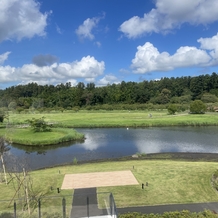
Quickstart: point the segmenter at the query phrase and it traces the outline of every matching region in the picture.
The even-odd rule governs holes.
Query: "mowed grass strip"
[[[125,161],[107,162],[65,166],[35,171],[31,172],[31,177],[33,180],[33,187],[35,191],[41,195],[51,196],[58,195],[56,188],[61,187],[65,174],[100,172],[114,171],[127,170],[131,170],[139,183],[139,185],[122,186],[112,187],[102,187],[97,189],[99,193],[104,192],[112,192],[114,196],[117,207],[126,207],[148,205],[170,204],[181,203],[208,202],[218,201],[218,193],[212,188],[211,181],[211,177],[213,173],[218,167],[218,163],[212,162],[189,162],[165,160],[134,160],[132,161]],[[0,200],[12,198],[15,192],[12,183],[6,185],[2,183],[0,186],[1,195],[0,196]],[[60,196],[72,195],[73,190],[61,190]],[[145,184],[144,189],[142,189],[141,183]],[[51,191],[51,185],[55,189]],[[0,210],[3,209],[1,205],[0,206]],[[146,186],[146,182],[148,182],[148,186]]]
[[[39,118],[44,117],[47,122],[53,123],[58,126],[65,127],[138,127],[161,126],[184,126],[188,125],[192,126],[199,125],[218,125],[218,113],[208,113],[199,115],[191,114],[187,113],[189,112],[178,113],[175,115],[169,115],[166,109],[161,111],[102,111],[94,112],[90,111],[68,112],[51,113],[33,114],[10,114],[10,122],[14,124],[21,124],[26,123],[26,119]],[[148,116],[152,113],[152,117]]]

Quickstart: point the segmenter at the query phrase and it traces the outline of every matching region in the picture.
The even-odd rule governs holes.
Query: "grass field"
[[[26,123],[26,119],[45,117],[45,120],[54,124],[61,127],[138,127],[161,126],[177,126],[194,125],[192,126],[201,125],[218,125],[218,113],[209,113],[197,115],[198,114],[189,114],[188,112],[178,113],[175,115],[169,115],[166,109],[161,111],[86,111],[72,112],[66,111],[66,112],[35,114],[15,114],[11,113],[9,117],[9,121],[14,124],[21,124]],[[152,117],[148,116],[152,113]]]
[[[38,146],[58,144],[63,142],[70,141],[74,140],[74,141],[78,140],[82,140],[84,139],[84,135],[72,129],[60,128],[53,128],[51,131],[47,132],[34,132],[29,128],[9,128],[11,129],[5,128],[7,129],[0,129],[0,135],[5,136],[5,139],[11,143],[15,143],[19,144],[28,145]]]
[[[125,207],[147,205],[149,205],[183,203],[202,202],[209,202],[218,201],[218,193],[212,188],[211,181],[212,174],[218,167],[218,163],[212,162],[190,162],[166,160],[134,160],[130,161],[120,161],[85,164],[68,166],[64,166],[57,168],[44,169],[31,172],[31,177],[33,180],[33,186],[35,191],[40,195],[52,196],[57,195],[56,188],[61,186],[65,174],[76,173],[100,172],[126,170],[131,170],[139,183],[139,185],[122,186],[114,187],[102,187],[97,189],[99,193],[102,192],[112,192],[114,196],[117,207]],[[11,183],[8,185],[1,183],[0,188],[1,193],[0,200],[6,199],[10,200],[15,192]],[[73,190],[61,190],[60,196],[65,196],[72,195]],[[140,184],[148,182],[148,185],[143,190]],[[5,209],[6,204],[0,204],[0,211]],[[51,201],[48,205],[46,202],[43,206],[52,205]],[[51,185],[55,190],[50,190]]]

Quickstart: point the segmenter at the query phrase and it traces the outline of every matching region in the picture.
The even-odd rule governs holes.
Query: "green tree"
[[[38,119],[34,118],[30,119],[32,120],[27,120],[27,121],[30,125],[34,132],[46,132],[51,131],[51,126],[45,122],[44,117]]]
[[[205,103],[213,103],[218,102],[218,98],[216,97],[217,96],[209,93],[206,93],[202,95],[204,96],[201,97],[201,100]]]
[[[10,102],[10,104],[8,105],[8,109],[11,110],[15,110],[17,106],[17,103],[14,101]]]
[[[0,122],[3,123],[5,116],[6,118],[6,113],[4,109],[0,108]]]
[[[194,114],[201,114],[205,113],[206,109],[206,105],[200,100],[197,100],[193,101],[190,105],[190,112]]]
[[[170,104],[167,109],[168,109],[168,113],[171,115],[175,114],[178,110],[177,105],[173,104]]]
[[[204,89],[203,77],[201,76],[197,76],[199,77],[193,77],[191,80],[190,85],[190,89],[192,93],[192,100],[195,100],[200,99]]]

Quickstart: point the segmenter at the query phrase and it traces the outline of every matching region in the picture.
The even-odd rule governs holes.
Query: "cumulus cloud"
[[[33,64],[34,64],[40,67],[50,65],[58,61],[58,58],[55,56],[49,54],[43,55],[42,54],[34,57],[33,58],[32,60]]]
[[[0,81],[1,83],[10,82],[16,80],[16,72],[15,74],[16,68],[9,66],[0,66]]]
[[[200,44],[200,48],[193,47],[189,46],[185,46],[178,48],[176,52],[172,56],[167,52],[161,52],[152,44],[150,42],[146,42],[143,46],[138,46],[136,51],[135,57],[132,61],[131,67],[134,73],[140,73],[142,74],[154,71],[168,71],[172,70],[176,68],[187,67],[198,67],[213,66],[218,64],[218,34],[210,38],[201,38],[197,40]]]
[[[34,0],[1,0],[0,9],[0,41],[13,39],[20,40],[23,38],[31,38],[36,35],[41,36],[46,35],[45,30],[46,25],[47,27],[47,21],[48,13],[41,13],[39,9],[40,6],[38,2]]]
[[[218,63],[218,32],[217,35],[216,35],[211,38],[201,38],[197,41],[201,44],[200,48],[203,49],[211,51],[208,53],[211,55],[212,59],[210,63],[210,65],[217,65]]]
[[[99,62],[93,57],[89,56],[85,57],[84,57],[79,61],[75,61],[71,63],[63,63],[56,67],[55,71],[62,74],[63,75],[76,78],[86,78],[86,77],[90,78],[94,78],[102,74],[105,68],[105,65],[103,61]]]
[[[111,74],[110,75],[106,75],[101,79],[97,82],[98,85],[103,86],[110,84],[114,84],[112,83],[116,84],[120,83],[120,82],[117,77]]]
[[[104,18],[105,16],[104,12],[103,15],[100,17],[87,18],[83,23],[83,24],[78,27],[75,32],[80,39],[84,39],[86,38],[90,40],[93,40],[95,37],[93,33],[92,32],[94,28],[96,28],[100,20]]]
[[[85,20],[82,25],[80,25],[76,31],[76,35],[77,33],[78,37],[83,38],[87,38],[91,40],[93,40],[94,39],[94,35],[91,33],[94,27],[96,27],[98,22],[98,19],[94,18],[91,19],[89,18]]]
[[[188,23],[192,25],[197,25],[201,24],[206,25],[213,22],[218,20],[218,0],[197,0],[193,1],[187,0],[155,0],[155,6],[157,6],[148,13],[145,13],[143,17],[135,16],[126,21],[122,23],[119,29],[126,36],[129,38],[136,38],[147,33],[153,33],[151,32],[160,33],[166,33],[170,31],[175,28],[179,28],[183,23]]]
[[[9,55],[11,52],[5,52],[4,54],[0,55],[0,64],[2,64],[7,60]]]
[[[63,82],[64,83],[67,81],[72,81],[75,85],[76,80],[80,78],[85,79],[94,79],[99,76],[103,74],[105,69],[105,65],[103,61],[99,62],[94,57],[88,56],[83,58],[79,61],[75,61],[71,63],[54,63],[50,65],[43,66],[39,66],[35,64],[26,64],[19,68],[13,68],[9,66],[0,66],[0,83],[5,82],[9,82],[28,83],[32,81],[36,82],[39,84],[55,84]]]

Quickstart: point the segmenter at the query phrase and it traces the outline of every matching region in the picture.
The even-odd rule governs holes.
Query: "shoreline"
[[[137,160],[139,161],[142,160],[163,160],[182,161],[188,161],[195,162],[193,161],[200,162],[218,162],[218,153],[211,153],[183,152],[168,152],[164,153],[159,153],[139,154],[135,154],[131,156],[127,156],[116,158],[112,158],[100,159],[90,160],[80,161],[78,160],[76,164],[70,163],[66,163],[52,166],[48,167],[44,167],[32,170],[34,171],[47,169],[52,168],[56,168],[71,165],[79,165],[96,163],[111,162],[117,162]]]
[[[126,156],[118,158],[111,158],[94,160],[86,161],[78,161],[78,164],[91,163],[102,162],[113,161],[117,161],[136,160],[174,160],[197,161],[201,161],[218,162],[218,153],[210,153],[184,152],[165,152],[161,153],[157,153],[141,154],[135,154],[131,156]]]

